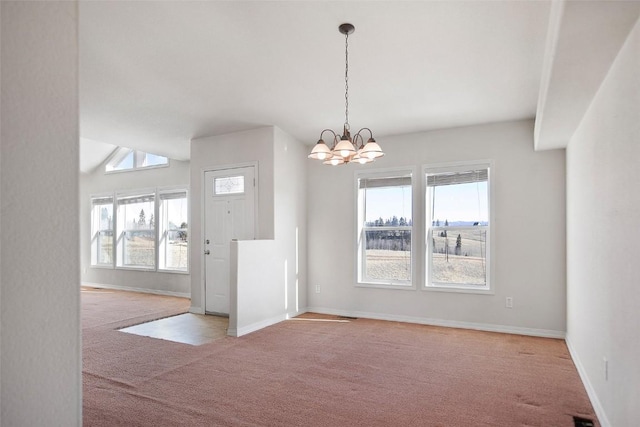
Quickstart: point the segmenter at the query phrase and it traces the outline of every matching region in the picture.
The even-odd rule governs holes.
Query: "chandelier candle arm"
[[[323,164],[336,165],[349,163],[353,162],[363,164],[373,162],[377,158],[384,156],[384,153],[373,137],[372,131],[368,128],[361,128],[352,139],[348,118],[349,114],[348,89],[348,72],[349,68],[348,61],[348,37],[355,31],[355,27],[349,23],[344,23],[339,26],[339,32],[345,36],[345,120],[343,128],[343,134],[339,137],[337,133],[329,129],[324,129],[321,133],[320,138],[307,158],[323,161]],[[333,142],[330,148],[323,139],[323,135],[326,131],[333,134]],[[370,136],[365,145],[364,140],[360,133],[366,130]]]

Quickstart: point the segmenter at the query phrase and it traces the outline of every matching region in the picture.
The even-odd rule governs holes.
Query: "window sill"
[[[368,282],[357,282],[355,286],[363,288],[375,288],[386,289],[409,290],[416,290],[415,286],[412,284],[398,284],[390,283]]]
[[[186,275],[190,274],[188,270],[182,270],[164,269],[158,269],[157,272],[160,273],[164,273],[181,274]]]
[[[104,269],[114,269],[114,266],[109,264],[110,265],[105,264],[99,265],[101,264],[90,265],[91,268]]]
[[[436,292],[462,293],[471,294],[494,295],[495,293],[493,289],[489,288],[474,288],[462,286],[432,286],[423,286],[421,290]]]
[[[157,271],[155,267],[147,267],[127,266],[116,266],[115,269],[119,270],[140,271],[151,272],[155,272]]]

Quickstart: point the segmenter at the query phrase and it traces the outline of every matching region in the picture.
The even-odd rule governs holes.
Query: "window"
[[[113,196],[107,196],[105,197],[92,197],[91,218],[91,265],[96,266],[113,266]]]
[[[110,158],[105,167],[105,171],[110,172],[129,171],[141,169],[168,166],[169,162],[167,157],[157,155],[141,151],[123,147],[119,147]]]
[[[168,165],[168,158],[163,156],[156,155],[154,154],[137,151],[136,156],[138,162],[137,165],[138,168],[144,168],[158,166],[163,166]]]
[[[407,170],[381,174],[361,174],[357,180],[358,206],[358,282],[377,285],[412,286],[412,173]]]
[[[117,153],[107,165],[106,168],[106,172],[115,171],[119,171],[126,170],[134,168],[134,154],[133,150],[127,149],[119,149]]]
[[[244,175],[238,175],[240,176],[224,177],[214,178],[214,195],[221,195],[240,194],[244,193]]]
[[[167,188],[157,190],[141,191],[134,193],[121,193],[114,195],[91,197],[91,265],[101,267],[152,270],[160,270],[166,272],[188,272],[189,247],[188,230],[188,205],[187,190],[183,188]]]
[[[155,269],[155,263],[156,229],[154,216],[155,208],[155,191],[132,195],[118,195],[116,200],[117,208],[117,236],[116,240],[117,266],[122,267],[144,268]]]
[[[483,290],[489,290],[489,246],[490,226],[489,203],[489,164],[476,164],[446,168],[425,169],[427,192],[427,208],[426,223],[428,227],[427,240],[427,287],[444,287]]]
[[[159,220],[158,224],[159,228],[159,238],[158,242],[159,256],[159,268],[163,270],[188,271],[188,218],[187,193],[185,190],[159,191]]]

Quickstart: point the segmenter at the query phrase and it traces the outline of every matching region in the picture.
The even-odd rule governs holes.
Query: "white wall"
[[[231,286],[228,336],[241,336],[286,319],[286,273],[287,267],[280,256],[275,240],[256,240],[252,241],[232,241],[231,246],[231,273],[230,278]]]
[[[1,379],[0,410],[2,426],[81,426],[81,363],[79,262],[78,109],[78,82],[77,2],[1,2],[1,168],[1,274]]]
[[[640,201],[637,188],[640,182],[640,23],[636,24],[570,142],[567,151],[567,271],[568,301],[567,340],[602,425],[621,426],[637,425],[637,410],[640,399],[640,274],[637,261],[640,250]],[[608,359],[608,380],[606,379],[603,358]]]
[[[306,147],[278,128],[270,127],[251,131],[192,141],[192,175],[193,213],[199,212],[200,220],[193,220],[194,224],[202,222],[201,182],[203,170],[212,167],[204,165],[226,165],[258,161],[259,171],[259,206],[258,210],[260,227],[258,240],[233,242],[231,252],[230,334],[239,336],[302,312],[306,307],[306,171]],[[201,295],[203,277],[197,279],[193,278],[193,291]],[[202,307],[193,302],[192,311]],[[199,227],[198,235],[202,241],[202,231]],[[198,190],[194,189],[196,181],[200,183]],[[195,166],[195,161],[200,162],[200,167]],[[195,197],[199,199],[196,206]]]
[[[564,336],[566,295],[565,278],[565,158],[563,150],[533,152],[533,121],[519,121],[379,138],[387,156],[370,165],[325,166],[316,161],[308,160],[308,258],[309,310],[342,314],[553,336]],[[423,250],[416,252],[419,268],[414,278],[415,290],[376,289],[355,287],[355,170],[411,166],[419,174],[421,165],[486,159],[493,160],[492,178],[493,182],[492,266],[491,279],[496,295],[486,295],[440,292],[420,289],[424,281]],[[423,224],[416,224],[414,231],[415,239],[423,233]],[[514,308],[505,308],[506,296],[513,297]],[[422,193],[415,197],[416,203],[424,204]],[[320,293],[315,293],[315,285],[320,285]]]
[[[307,302],[307,236],[306,195],[307,187],[306,172],[308,148],[292,137],[278,128],[274,128],[274,178],[275,238],[278,252],[283,259],[282,264],[286,265],[286,296],[285,311],[290,317],[306,310]]]
[[[177,186],[188,188],[190,175],[189,162],[170,160],[170,167],[154,168],[143,170],[104,174],[104,163],[89,174],[80,174],[80,188],[81,198],[80,203],[81,279],[83,284],[122,288],[151,292],[155,292],[188,297],[191,290],[189,274],[148,271],[141,271],[92,267],[90,259],[91,225],[91,195],[96,195],[130,190]]]
[[[258,129],[217,136],[195,139],[191,141],[191,163],[190,206],[191,222],[190,231],[192,236],[190,261],[191,265],[191,312],[204,313],[204,278],[203,251],[203,200],[203,175],[204,171],[231,165],[248,164],[256,161],[259,169],[257,178],[259,194],[257,210],[258,239],[274,239],[274,192],[273,127],[264,127]]]
[[[0,427],[2,423],[2,401],[1,399],[2,393],[2,328],[0,322]],[[2,306],[2,245],[0,241],[0,311]],[[1,48],[2,44],[2,9],[0,6],[0,53],[2,50]],[[3,138],[2,135],[2,109],[0,105],[0,148],[2,145]],[[0,57],[0,89],[2,85],[2,77],[1,54]],[[2,156],[1,154],[2,150],[0,150],[0,179],[2,176]],[[0,184],[0,208],[2,205],[2,190]],[[2,227],[1,214],[0,217],[0,240],[2,235]]]

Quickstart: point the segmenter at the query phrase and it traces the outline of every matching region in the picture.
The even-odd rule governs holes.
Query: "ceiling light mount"
[[[349,35],[353,33],[355,31],[355,27],[352,24],[348,23],[344,23],[339,26],[339,32],[345,35]]]
[[[343,132],[341,136],[330,129],[324,129],[321,133],[320,138],[312,150],[308,157],[312,159],[322,160],[324,164],[333,165],[337,165],[355,162],[362,164],[373,162],[376,158],[384,156],[384,154],[374,138],[372,132],[369,128],[362,128],[352,137],[350,132],[348,103],[348,37],[355,31],[355,27],[349,23],[343,23],[338,28],[340,33],[345,35],[345,120],[343,128]],[[322,138],[325,132],[331,133],[333,137],[332,148],[329,148]],[[365,143],[361,133],[364,131],[368,132],[369,137]]]

